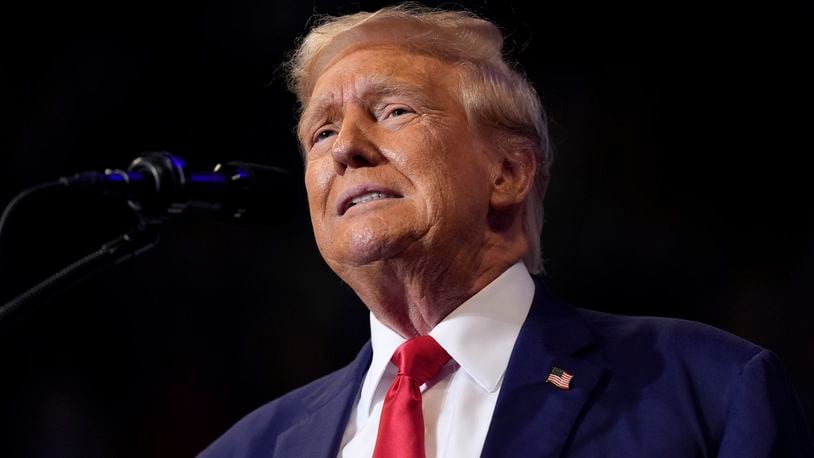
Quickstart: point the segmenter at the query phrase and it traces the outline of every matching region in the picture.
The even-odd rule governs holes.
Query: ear
[[[519,204],[525,200],[532,188],[535,180],[537,164],[534,154],[530,149],[510,151],[502,155],[499,166],[493,179],[493,188],[490,203],[493,210],[503,210]]]

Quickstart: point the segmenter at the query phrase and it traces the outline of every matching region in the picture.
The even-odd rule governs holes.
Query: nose
[[[332,146],[332,155],[337,173],[341,175],[349,168],[373,167],[381,163],[383,158],[376,143],[371,137],[371,127],[353,117],[347,117],[344,121],[335,141]]]

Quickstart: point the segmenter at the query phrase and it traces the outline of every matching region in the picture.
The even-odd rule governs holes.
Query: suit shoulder
[[[714,360],[717,364],[742,367],[765,349],[747,340],[715,327],[702,323],[683,319],[645,316],[626,316],[581,309],[577,310],[602,343],[607,347],[619,349],[625,346],[635,353],[637,348],[647,348],[656,350],[686,362]]]
[[[702,323],[671,318],[624,316],[577,309],[583,321],[595,336],[599,355],[596,361],[606,368],[607,376],[595,394],[594,402],[602,408],[592,410],[583,421],[584,431],[606,430],[609,424],[619,424],[619,418],[624,417],[626,426],[640,427],[650,441],[636,445],[663,449],[656,453],[633,453],[633,455],[674,456],[812,456],[812,445],[805,419],[788,378],[778,358],[773,353],[730,333]],[[596,434],[586,433],[572,443],[572,447],[596,447]]]
[[[323,387],[340,377],[341,370],[309,383],[261,406],[243,417],[203,451],[198,457],[253,456],[250,450],[274,450],[277,437],[283,432],[304,419],[307,414],[303,400],[308,398],[321,391]]]
[[[231,427],[201,453],[198,457],[214,457],[261,456],[263,451],[274,450],[279,435],[294,426],[308,419],[310,412],[334,397],[339,390],[357,379],[360,368],[366,368],[365,359],[370,351],[367,344],[354,362],[340,369],[315,380],[263,405],[246,415]]]

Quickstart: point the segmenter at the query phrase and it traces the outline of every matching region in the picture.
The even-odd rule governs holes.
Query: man
[[[203,452],[202,456],[384,457],[391,456],[807,456],[813,453],[807,427],[784,373],[773,354],[719,330],[680,320],[622,317],[575,309],[556,299],[529,275],[541,271],[539,239],[542,223],[542,202],[552,157],[539,99],[529,83],[502,59],[502,36],[495,25],[466,13],[397,7],[326,20],[305,38],[291,61],[291,81],[302,107],[298,131],[306,164],[305,180],[314,232],[322,257],[371,310],[371,341],[352,364],[270,403],[247,416]]]

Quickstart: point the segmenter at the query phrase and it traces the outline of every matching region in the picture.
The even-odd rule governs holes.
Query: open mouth
[[[340,215],[344,215],[351,207],[367,203],[384,199],[393,199],[402,198],[402,196],[391,192],[378,190],[374,191],[365,191],[360,193],[356,193],[352,196],[343,200],[339,213]]]

